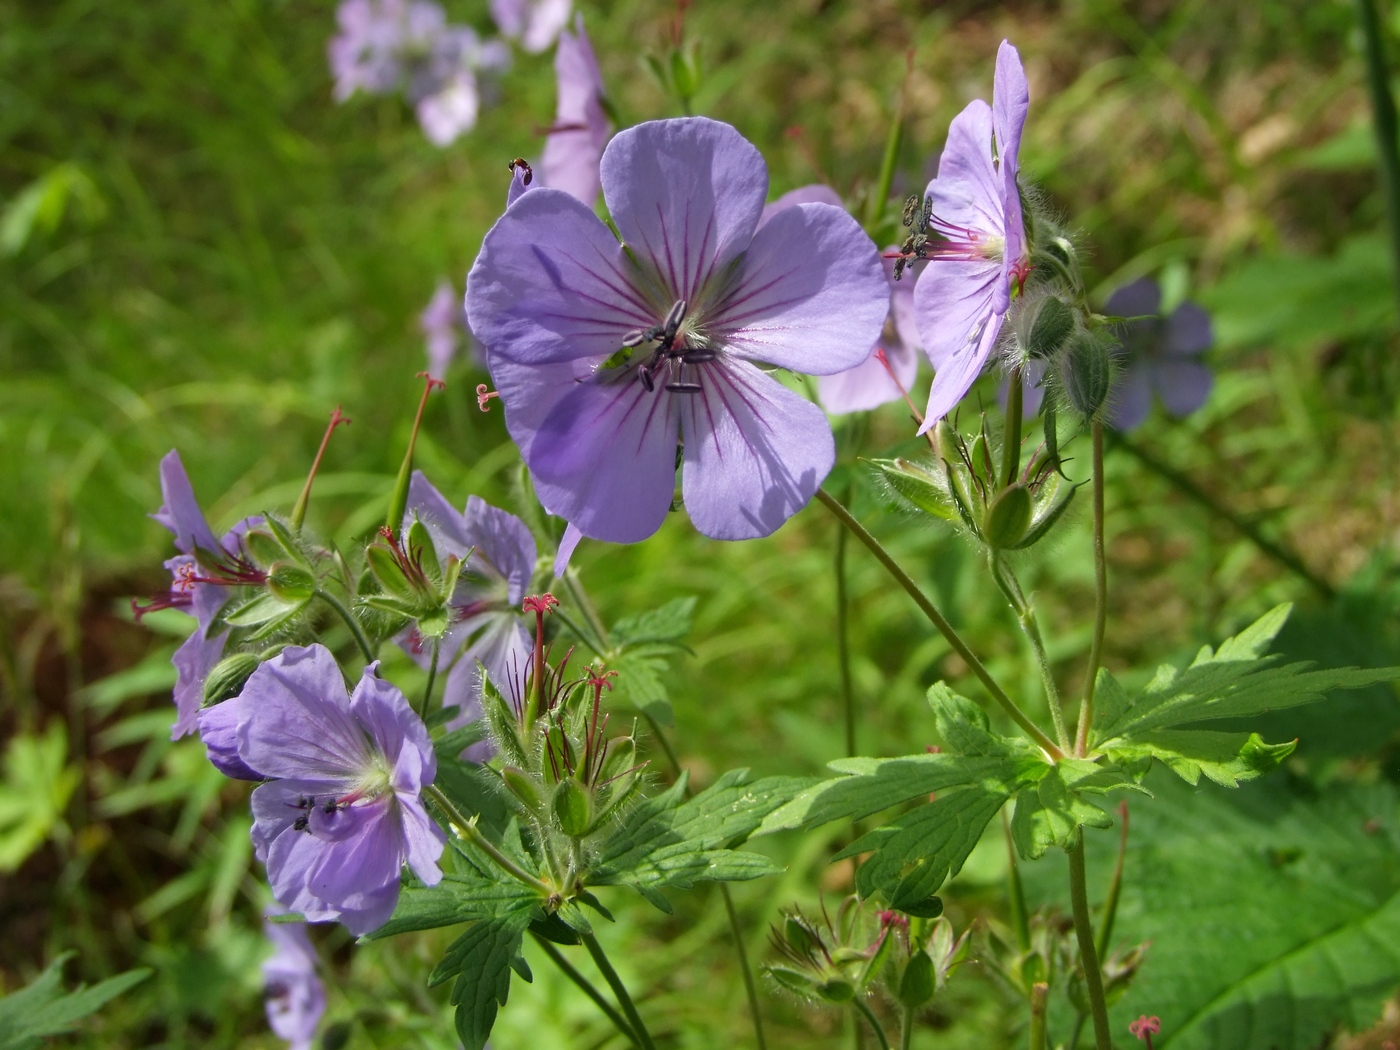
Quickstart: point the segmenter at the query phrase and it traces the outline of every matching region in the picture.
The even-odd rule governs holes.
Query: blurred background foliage
[[[196,741],[168,742],[170,656],[184,626],[179,615],[132,624],[126,598],[159,590],[169,537],[145,516],[160,503],[156,460],[178,446],[214,526],[294,499],[330,409],[340,403],[355,422],[332,442],[309,520],[350,548],[382,518],[425,360],[416,317],[441,276],[460,282],[504,200],[510,157],[536,155],[555,103],[550,57],[520,55],[476,130],[445,151],[432,148],[397,98],[332,103],[325,54],[334,5],[283,0],[0,0],[0,735],[0,989],[24,984],[66,949],[89,981],[142,965],[156,975],[109,1006],[78,1041],[98,1047],[273,1046],[260,1007],[260,873],[251,860],[245,792],[209,767]],[[1217,385],[1206,408],[1184,422],[1157,415],[1108,455],[1111,617],[1106,663],[1127,680],[1222,637],[1282,599],[1300,603],[1282,648],[1332,665],[1400,663],[1396,297],[1353,5],[1342,0],[973,2],[894,0],[698,0],[684,16],[706,71],[695,109],[737,125],[769,158],[774,192],[821,180],[855,198],[871,183],[906,71],[909,113],[895,190],[912,193],[929,177],[949,121],[970,98],[988,95],[997,42],[1019,45],[1033,88],[1023,168],[1082,235],[1096,301],[1132,277],[1156,275],[1171,305],[1190,294],[1215,315]],[[1400,981],[1400,961],[1327,940],[1340,932],[1398,943],[1400,707],[1388,686],[1280,716],[1266,736],[1302,739],[1288,770],[1237,795],[1161,785],[1162,802],[1137,801],[1119,939],[1156,945],[1114,1020],[1152,1012],[1190,1023],[1159,1046],[1379,1048],[1395,1029],[1368,1029]],[[635,548],[585,544],[575,562],[610,623],[688,594],[698,597],[689,656],[667,671],[679,756],[701,784],[728,767],[810,773],[845,751],[834,626],[836,525],[813,508],[766,541],[726,545],[697,536],[680,515]],[[696,891],[670,917],[623,902],[603,938],[671,1046],[709,1048],[750,1042],[723,913],[711,891]],[[1009,613],[959,539],[903,518],[857,465],[857,452],[918,451],[902,409],[889,405],[866,423],[837,421],[844,464],[832,479],[1006,680],[1035,702],[1040,692]],[[860,751],[903,754],[937,742],[923,689],[966,671],[862,551],[846,556]],[[451,1047],[444,996],[420,983],[445,941],[433,933],[354,947],[339,928],[314,932],[333,970],[328,1045]],[[495,412],[476,411],[473,366],[460,363],[430,407],[418,464],[458,503],[472,491],[507,506],[518,491],[518,459]],[[581,3],[612,99],[628,123],[676,112],[641,58],[670,42],[677,9],[658,0]],[[1076,688],[1087,650],[1093,575],[1086,524],[1023,562],[1065,688]],[[605,1046],[610,1031],[588,1002],[539,959],[534,986],[516,982],[493,1046]],[[848,891],[852,869],[825,861],[848,828],[762,842],[790,865],[786,876],[735,888],[756,958],[780,905]],[[1013,1046],[1025,1012],[971,966],[926,1013],[916,1047]],[[945,896],[956,923],[1001,921],[1004,849],[986,842]],[[852,1046],[849,1019],[809,1011],[767,990],[773,1046]],[[1049,858],[1033,883],[1050,916],[1063,912],[1061,860]],[[444,0],[451,19],[489,28],[484,3]],[[1114,842],[1092,840],[1091,873],[1106,874]],[[1400,49],[1400,9],[1381,4],[1390,49]],[[1243,913],[1262,941],[1232,955]],[[1307,578],[1259,545],[1295,553]],[[1307,1001],[1287,999],[1290,979],[1315,988]],[[1284,996],[1294,1021],[1270,1028]],[[1283,957],[1303,970],[1270,975]]]

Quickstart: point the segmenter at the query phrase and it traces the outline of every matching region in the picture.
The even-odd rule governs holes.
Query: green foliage
[[[81,769],[67,763],[67,734],[62,723],[54,719],[42,735],[17,735],[10,741],[5,754],[4,779],[0,784],[0,872],[12,872],[53,834],[68,834],[63,816],[71,796],[81,779]]]
[[[619,620],[611,630],[612,647],[606,657],[609,668],[619,671],[613,695],[620,702],[631,706],[664,726],[675,724],[668,690],[661,677],[676,654],[690,651],[680,642],[690,632],[696,601],[693,596],[675,599],[652,611]]]
[[[145,969],[133,970],[108,979],[90,987],[83,986],[64,994],[60,988],[64,963],[76,953],[67,953],[56,959],[43,973],[27,986],[0,998],[0,1050],[36,1050],[46,1037],[71,1031],[79,1021],[101,1009],[105,1004],[147,978],[152,971]]]
[[[428,981],[430,987],[453,981],[449,1000],[456,1006],[455,1019],[457,1032],[467,1050],[482,1050],[494,1024],[499,1007],[505,1005],[509,991],[511,970],[515,969],[528,981],[529,971],[519,953],[523,933],[530,921],[530,912],[522,907],[492,919],[474,923],[451,946],[442,960],[430,974]]]

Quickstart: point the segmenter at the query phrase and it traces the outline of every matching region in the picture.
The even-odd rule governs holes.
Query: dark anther
[[[672,306],[663,324],[664,333],[667,339],[673,338],[681,323],[684,318],[688,305],[686,300],[678,300]]]
[[[647,392],[652,392],[655,388],[655,382],[649,370],[645,367],[638,370],[638,376]]]
[[[639,329],[630,332],[625,335],[621,342],[622,346],[628,348],[635,347],[655,336],[650,334],[656,329],[649,329],[645,330]]]
[[[333,799],[328,799],[322,808],[323,812],[327,815],[334,815],[338,810],[338,803]]]
[[[716,352],[709,350],[694,349],[683,352],[680,358],[683,364],[692,365],[710,362],[716,360],[718,356]]]
[[[293,826],[293,830],[298,831],[304,831],[308,830],[309,821],[307,817],[303,816],[295,819]]]
[[[701,393],[703,388],[698,384],[682,382],[670,382],[665,385],[664,389],[670,392],[681,393]]]

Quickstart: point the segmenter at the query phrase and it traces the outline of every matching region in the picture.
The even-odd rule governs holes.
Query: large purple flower
[[[325,989],[316,971],[316,955],[304,926],[298,923],[278,923],[264,921],[264,932],[274,948],[274,954],[262,963],[266,1016],[273,1032],[289,1044],[289,1050],[310,1050],[319,1024],[326,1007]],[[267,914],[279,914],[281,909],[272,908]]]
[[[398,689],[376,676],[377,664],[369,666],[350,697],[336,660],[324,646],[305,647],[288,647],[255,671],[233,703],[241,705],[237,733],[238,753],[247,766],[272,780],[252,792],[253,840],[258,858],[266,864],[273,894],[281,904],[313,921],[341,921],[356,935],[372,931],[389,919],[399,895],[401,869],[405,862],[425,884],[434,885],[442,878],[437,863],[446,837],[428,815],[418,795],[436,776],[436,760],[426,728]]]
[[[926,264],[917,261],[899,282],[894,279],[895,258],[884,259],[890,290],[889,314],[880,337],[865,360],[854,368],[835,374],[818,377],[817,388],[819,400],[829,412],[840,414],[868,410],[902,398],[913,385],[917,371],[918,335],[914,320],[913,295],[917,275]],[[765,207],[760,227],[776,213],[798,204],[823,203],[845,207],[838,193],[826,185],[813,184],[790,191]]]
[[[173,696],[178,715],[171,731],[174,740],[197,730],[205,678],[222,657],[229,633],[215,622],[219,612],[231,596],[233,586],[261,585],[266,577],[248,558],[241,539],[247,530],[263,522],[261,517],[247,518],[235,525],[222,539],[216,539],[197,502],[178,452],[173,450],[160,461],[163,504],[151,517],[175,534],[175,546],[182,553],[164,563],[172,574],[171,590],[147,608],[177,607],[195,616],[197,627],[172,658],[178,674]]]
[[[942,238],[930,252],[933,260],[917,283],[914,298],[918,332],[936,371],[921,433],[951,411],[968,391],[988,361],[1010,304],[1011,284],[1026,277],[1028,258],[1017,177],[1019,144],[1029,105],[1028,86],[1016,48],[1003,40],[998,54],[992,106],[975,99],[953,120],[936,177],[927,187],[926,196],[932,200],[932,228]]]
[[[591,537],[616,542],[636,542],[656,532],[671,507],[681,442],[683,500],[698,530],[719,539],[766,536],[808,502],[834,462],[834,445],[824,412],[755,366],[755,360],[816,375],[840,372],[865,360],[888,312],[888,288],[875,247],[851,217],[829,204],[805,204],[786,209],[758,230],[767,188],[767,170],[757,150],[730,126],[701,117],[643,123],[620,133],[607,145],[602,162],[603,195],[623,243],[584,205],[565,192],[542,187],[521,195],[489,232],[468,280],[469,327],[481,341],[506,410],[506,423],[532,472],[541,503]]]
[[[600,189],[600,161],[609,137],[609,124],[602,102],[604,89],[599,67],[580,14],[576,20],[576,34],[565,31],[560,36],[555,58],[558,97],[555,123],[547,138],[540,164],[541,185],[556,188],[569,193],[591,208],[595,206]]]
[[[1110,422],[1116,429],[1126,431],[1138,427],[1149,415],[1154,391],[1171,415],[1181,418],[1195,411],[1206,402],[1213,384],[1212,373],[1196,359],[1214,344],[1210,315],[1196,303],[1185,300],[1166,318],[1158,317],[1162,291],[1154,279],[1143,278],[1115,290],[1104,306],[1109,315],[1142,318],[1121,325],[1123,370],[1110,407]]]
[[[404,532],[415,517],[426,527],[440,563],[450,557],[466,560],[451,601],[453,623],[439,644],[439,667],[449,667],[444,688],[443,704],[460,708],[457,724],[480,715],[480,665],[497,686],[504,689],[511,673],[527,668],[534,643],[520,611],[536,563],[537,547],[527,526],[518,517],[488,504],[475,495],[469,497],[464,511],[457,511],[420,471],[415,471],[410,482]],[[401,642],[422,663],[429,659],[420,639],[410,635]]]

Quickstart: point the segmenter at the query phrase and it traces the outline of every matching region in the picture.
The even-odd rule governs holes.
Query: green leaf
[[[18,735],[11,740],[5,754],[4,781],[0,783],[0,872],[13,872],[54,833],[67,834],[64,813],[71,796],[81,779],[81,769],[67,764],[67,739],[63,723],[51,721],[42,736]]]
[[[1091,794],[1102,794],[1115,789],[1140,789],[1125,770],[1106,768],[1088,760],[1065,758],[1053,766],[1047,766],[1045,775],[1033,786],[1027,787],[1018,794],[1011,823],[1012,836],[1018,852],[1024,859],[1038,859],[1052,844],[1070,850],[1079,844],[1081,826],[1105,828],[1113,826],[1113,818],[1098,805],[1084,797]]]
[[[541,904],[539,896],[522,883],[501,873],[499,879],[488,878],[482,871],[445,873],[443,879],[434,887],[408,886],[401,891],[398,903],[388,923],[365,936],[364,940],[376,940],[401,933],[479,921],[492,921]]]
[[[1360,688],[1400,677],[1400,668],[1363,669],[1351,668],[1315,670],[1310,662],[1281,663],[1264,653],[1288,616],[1289,606],[1283,604],[1235,637],[1226,640],[1215,652],[1205,646],[1187,669],[1163,666],[1143,691],[1124,708],[1119,697],[1095,713],[1095,748],[1110,749],[1116,741],[1134,742],[1149,732],[1192,723],[1245,716],[1301,705],[1322,699],[1331,690]]]
[[[736,851],[732,848],[748,838],[768,814],[811,782],[803,778],[775,777],[751,781],[747,769],[729,771],[713,785],[689,800],[683,800],[687,781],[684,775],[670,789],[639,804],[604,844],[585,881],[593,885],[630,885],[663,910],[669,910],[658,890],[663,887],[687,888],[699,881],[741,881],[780,871],[781,867],[760,854]]]
[[[455,730],[449,731],[433,742],[434,750],[440,759],[455,760],[468,748],[490,737],[484,719],[477,719]],[[442,708],[450,717],[455,715],[457,708]]]
[[[991,730],[988,716],[984,708],[972,701],[954,692],[943,682],[938,682],[928,689],[927,699],[932,710],[940,737],[954,753],[967,756],[1007,756],[1017,754],[1033,754],[1033,749],[1020,737],[1002,737]]]
[[[609,666],[618,673],[611,698],[614,702],[634,708],[665,726],[674,725],[674,718],[668,692],[661,676],[669,667],[669,658],[678,651],[677,647],[655,643],[645,643],[633,648],[623,649],[610,659]]]
[[[55,960],[42,974],[26,987],[0,998],[0,1050],[31,1050],[40,1046],[42,1038],[70,1031],[78,1021],[97,1011],[109,1001],[144,980],[152,972],[147,969],[129,971],[88,987],[81,986],[66,995],[61,993],[62,968],[73,953],[66,953]]]
[[[509,993],[510,975],[519,952],[524,930],[531,924],[535,908],[531,905],[511,911],[495,919],[474,923],[449,948],[427,980],[430,988],[453,980],[450,1000],[456,1007],[455,1017],[457,1034],[467,1050],[482,1050],[491,1032],[499,1007],[505,1005]]]
[[[1231,733],[1201,730],[1158,730],[1126,744],[1108,749],[1107,756],[1116,763],[1125,764],[1156,758],[1189,783],[1195,786],[1202,775],[1221,786],[1232,787],[1272,771],[1296,749],[1296,741],[1272,745],[1267,743],[1256,733]]]
[[[619,646],[630,646],[648,642],[675,642],[685,637],[690,631],[697,598],[691,596],[672,600],[659,608],[639,615],[622,619],[615,624],[611,633],[613,639]]]

